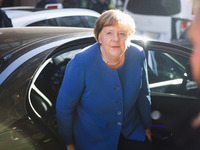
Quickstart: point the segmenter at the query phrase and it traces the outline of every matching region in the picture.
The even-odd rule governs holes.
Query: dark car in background
[[[38,27],[37,28],[30,27],[26,28],[6,28],[1,30],[0,43],[0,150],[15,149],[52,150],[65,149],[65,145],[59,137],[57,130],[57,125],[55,107],[57,95],[61,84],[67,63],[79,52],[84,48],[96,42],[91,29],[78,28],[50,27],[46,28]],[[192,80],[190,70],[189,59],[191,50],[181,46],[153,41],[132,41],[145,49],[148,66],[148,71],[152,103],[152,122],[153,120],[152,131],[153,145],[156,150],[170,150],[176,147],[176,133],[173,128],[177,125],[176,120],[182,119],[187,112],[195,112],[200,109],[200,100],[198,96],[196,83]]]

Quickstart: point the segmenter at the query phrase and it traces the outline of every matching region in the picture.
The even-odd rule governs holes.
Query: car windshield
[[[168,16],[173,15],[179,12],[180,12],[180,0],[130,0],[127,6],[127,9],[132,12],[138,14],[149,15]]]

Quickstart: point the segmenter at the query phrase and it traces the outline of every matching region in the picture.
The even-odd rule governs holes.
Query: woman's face
[[[124,53],[129,43],[128,33],[125,26],[121,25],[117,25],[113,26],[108,26],[104,27],[100,33],[99,34],[98,40],[100,44],[100,48],[103,56],[110,60],[118,58]]]

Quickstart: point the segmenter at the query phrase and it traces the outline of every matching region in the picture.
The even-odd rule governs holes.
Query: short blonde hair
[[[119,25],[123,25],[127,27],[128,35],[129,36],[131,36],[135,31],[135,24],[134,20],[131,16],[126,13],[116,9],[112,9],[114,10],[109,10],[102,13],[102,14],[97,20],[95,24],[94,31],[94,35],[97,41],[98,41],[98,37],[100,32],[101,32],[104,27],[108,26]]]

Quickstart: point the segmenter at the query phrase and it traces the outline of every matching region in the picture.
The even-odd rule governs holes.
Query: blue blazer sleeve
[[[151,112],[151,106],[150,108],[151,103],[150,92],[148,80],[147,67],[146,59],[145,58],[145,54],[143,50],[143,55],[144,59],[143,63],[142,80],[142,85],[138,98],[137,102],[137,106],[138,112],[139,112],[145,129],[147,129],[151,128],[152,124],[151,115],[150,116]]]
[[[80,60],[78,55],[76,55],[75,58],[70,61],[67,66],[63,80],[57,99],[56,110],[57,120],[59,129],[59,133],[61,137],[64,141],[66,145],[74,143],[73,138],[73,116],[75,108],[79,101],[84,89],[84,77],[85,73],[84,69],[84,65]]]

